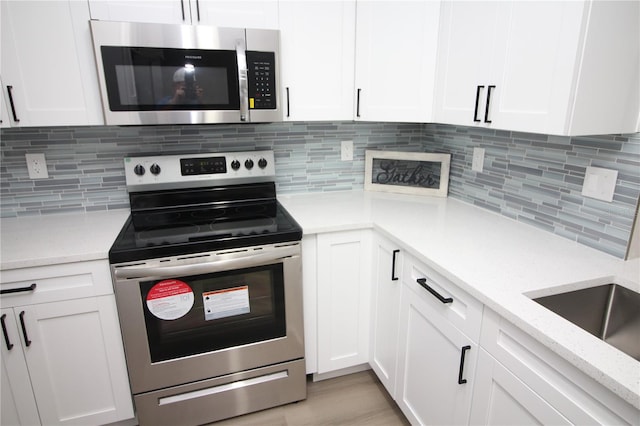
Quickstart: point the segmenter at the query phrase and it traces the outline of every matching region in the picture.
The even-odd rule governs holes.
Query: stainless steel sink
[[[616,284],[605,284],[599,286],[532,299],[559,315],[636,359],[640,361],[640,294]]]

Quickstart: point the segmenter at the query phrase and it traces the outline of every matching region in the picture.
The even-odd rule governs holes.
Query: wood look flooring
[[[308,378],[307,396],[306,400],[221,421],[214,424],[216,426],[279,426],[322,425],[378,425],[382,426],[409,425],[409,423],[371,370],[312,383]]]

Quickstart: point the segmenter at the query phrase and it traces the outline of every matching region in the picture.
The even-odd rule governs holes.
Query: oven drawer
[[[215,421],[305,399],[306,394],[305,365],[302,359],[192,383],[137,395],[134,398],[140,425],[196,425]]]
[[[2,307],[9,307],[36,304],[113,294],[113,288],[108,261],[104,260],[66,263],[51,265],[5,270],[0,273],[0,288],[2,292]]]

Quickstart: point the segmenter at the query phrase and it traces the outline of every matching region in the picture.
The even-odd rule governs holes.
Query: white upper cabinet
[[[322,120],[351,120],[353,116],[355,33],[355,20],[356,6],[355,1],[299,1],[289,0],[279,2],[281,38],[282,89],[280,94],[285,106],[285,120],[307,121]]]
[[[445,2],[442,7],[435,99],[435,121],[450,124],[487,126],[492,128],[554,134],[592,134],[633,132],[637,123],[639,99],[638,91],[639,19],[639,2]]]
[[[63,0],[59,1],[1,1],[1,66],[3,102],[10,109],[7,115],[3,104],[3,127],[7,116],[12,126],[94,125],[103,123],[97,78],[88,22],[89,14],[87,3]]]
[[[435,79],[440,7],[440,1],[359,1],[357,5],[356,39],[355,102],[355,120],[406,122],[423,122],[432,121],[432,105]]]
[[[226,27],[242,27],[262,29],[278,29],[278,0],[250,1],[210,0],[122,0],[118,1],[110,0],[89,0],[92,19],[131,22],[162,23],[171,24],[199,24]]]

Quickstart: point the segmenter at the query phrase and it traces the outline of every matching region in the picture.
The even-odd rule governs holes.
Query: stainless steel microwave
[[[106,124],[127,125],[265,122],[282,121],[282,109],[278,98],[279,74],[279,30],[223,28],[195,25],[178,25],[100,21],[90,21],[104,114]]]

